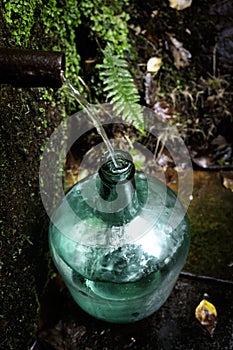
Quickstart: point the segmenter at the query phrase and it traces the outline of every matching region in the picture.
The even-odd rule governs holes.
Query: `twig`
[[[224,284],[229,286],[233,286],[233,281],[231,280],[220,279],[218,278],[208,276],[198,275],[193,274],[188,272],[184,272],[184,271],[180,273],[179,277],[184,278],[185,278],[193,280],[198,280],[213,283],[217,283]]]

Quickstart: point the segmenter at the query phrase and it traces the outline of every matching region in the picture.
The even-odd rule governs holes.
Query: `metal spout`
[[[63,85],[62,74],[65,70],[65,54],[61,52],[45,51],[34,50],[16,49],[0,48],[0,84],[9,84],[16,87],[47,87],[58,88]]]

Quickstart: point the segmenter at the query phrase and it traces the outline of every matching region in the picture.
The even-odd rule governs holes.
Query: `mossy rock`
[[[2,306],[0,313],[1,324],[0,349],[24,350],[30,348],[35,340],[40,314],[40,299],[43,288],[48,279],[48,251],[47,238],[48,218],[41,201],[39,189],[39,169],[40,159],[45,143],[61,120],[67,115],[71,115],[77,108],[71,99],[62,91],[54,91],[43,88],[37,89],[23,89],[0,85],[1,138],[0,148],[2,172],[1,183],[2,198],[1,203],[1,234],[0,238],[1,256],[0,268],[2,285],[0,302]],[[94,6],[95,16],[87,20],[93,22],[98,38],[104,42],[106,34],[106,19],[101,7],[108,11],[112,19],[108,18],[109,27],[108,32],[119,51],[127,40],[126,23],[128,16],[122,11],[122,7],[127,0],[118,1],[115,9],[111,9],[106,2],[96,0],[94,5],[83,0],[77,8],[77,1],[71,0],[66,2],[49,0],[46,4],[42,4],[40,0],[26,1],[10,1],[2,0],[0,8],[0,46],[8,48],[19,47],[32,49],[64,51],[66,55],[66,78],[72,77],[73,85],[79,84],[78,75],[80,67],[80,56],[77,48],[78,44],[77,29],[81,24],[80,10],[84,17],[88,15]],[[119,22],[119,30],[111,32],[112,20],[116,26]]]
[[[0,344],[0,349],[25,350],[30,346],[35,338],[38,325],[40,308],[39,299],[48,275],[48,256],[47,235],[48,219],[40,199],[38,175],[40,158],[45,142],[63,116],[56,92],[44,89],[23,89],[10,87],[2,84],[0,88],[1,132],[0,155],[1,161],[1,230],[0,237],[1,257],[0,261],[1,285],[0,301],[1,305],[0,317],[1,321]],[[0,14],[0,47],[13,47],[10,30],[5,24],[3,13],[1,9]]]

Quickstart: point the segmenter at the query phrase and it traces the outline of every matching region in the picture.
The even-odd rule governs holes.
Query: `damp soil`
[[[169,6],[169,1],[152,0],[148,2],[134,1],[126,8],[131,17],[129,25],[130,29],[129,34],[133,43],[133,49],[131,53],[127,53],[126,58],[140,94],[140,103],[154,110],[158,117],[165,122],[169,121],[174,123],[179,130],[189,149],[194,163],[197,168],[232,169],[233,163],[232,145],[233,141],[233,118],[232,114],[233,94],[233,67],[232,63],[233,51],[233,17],[232,2],[228,0],[223,1],[215,0],[193,1],[191,6],[179,12]],[[78,50],[82,58],[82,75],[95,96],[95,87],[93,87],[93,78],[96,74],[95,66],[100,59],[96,42],[85,37],[85,43]],[[157,73],[147,71],[147,61],[153,57],[160,57],[163,64]],[[87,47],[91,48],[88,56]],[[81,49],[85,45],[85,52]]]
[[[58,293],[59,288],[50,287],[52,294],[52,304],[57,310],[55,318],[54,310],[49,314],[50,307],[48,298],[46,303],[47,309],[47,321],[39,332],[37,343],[34,349],[44,349],[71,350],[75,349],[84,350],[104,350],[139,349],[141,350],[150,349],[172,350],[177,349],[222,349],[231,349],[233,344],[232,333],[232,291],[228,286],[213,282],[195,281],[180,277],[172,293],[166,303],[155,313],[149,317],[143,320],[133,324],[123,325],[115,325],[97,320],[86,314],[75,304],[65,289],[63,289]],[[202,327],[194,317],[195,309],[203,297],[203,293],[208,293],[211,297],[211,301],[216,307],[218,311],[218,320],[213,337]]]
[[[191,6],[182,11],[177,11],[169,7],[168,3],[155,1],[145,4],[138,1],[134,21],[132,25],[134,32],[139,60],[140,69],[138,69],[138,85],[141,90],[142,102],[155,111],[161,120],[173,122],[179,129],[190,151],[195,166],[199,168],[211,168],[232,167],[232,157],[233,129],[232,108],[233,96],[232,92],[233,80],[232,74],[233,70],[232,60],[233,54],[233,11],[231,1],[193,1]],[[145,63],[153,56],[162,58],[163,65],[157,75],[146,72]]]

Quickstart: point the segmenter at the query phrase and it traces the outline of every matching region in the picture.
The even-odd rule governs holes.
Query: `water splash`
[[[117,169],[118,165],[114,155],[114,150],[106,133],[99,119],[97,112],[96,107],[88,102],[82,94],[66,79],[63,73],[62,73],[61,77],[64,84],[64,87],[68,89],[70,93],[82,107],[87,113],[91,120],[98,133],[102,138],[105,144],[113,162],[114,165]]]

